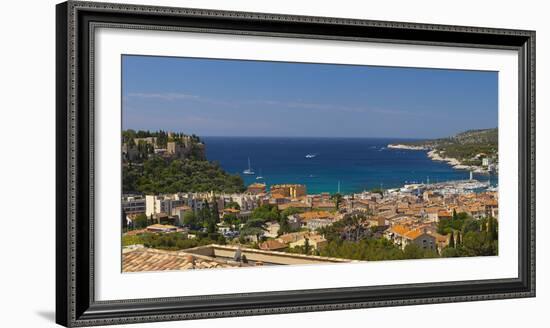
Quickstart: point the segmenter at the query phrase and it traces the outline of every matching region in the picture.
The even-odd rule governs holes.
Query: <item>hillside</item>
[[[468,130],[447,138],[434,139],[418,141],[396,145],[388,145],[389,148],[416,150],[428,150],[428,156],[435,160],[448,162],[456,168],[461,169],[473,170],[477,172],[484,172],[498,170],[498,128],[491,129]]]
[[[452,140],[458,143],[463,144],[489,144],[498,145],[498,128],[493,129],[473,130],[469,130],[458,134],[453,137]]]
[[[123,193],[135,193],[152,194],[186,192],[211,192],[209,191],[232,193],[244,191],[244,182],[240,176],[228,174],[216,163],[205,160],[185,159],[187,160],[173,159],[166,159],[159,156],[153,156],[140,164],[132,164],[123,166]]]
[[[244,190],[244,182],[240,176],[228,174],[217,163],[208,161],[206,157],[205,145],[198,136],[162,131],[143,131],[125,130],[122,134],[123,193],[138,193],[151,194],[185,192],[225,192],[229,193],[240,192]]]
[[[440,146],[453,144],[458,145],[467,145],[471,144],[484,145],[491,145],[497,147],[498,143],[498,131],[497,127],[492,129],[488,129],[468,130],[449,137],[444,138],[421,140],[402,144],[405,145],[420,147],[426,147],[431,149]]]

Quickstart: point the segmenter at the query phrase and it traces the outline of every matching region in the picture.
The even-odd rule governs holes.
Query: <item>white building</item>
[[[144,213],[146,209],[146,203],[145,199],[141,196],[137,195],[128,195],[122,197],[122,207],[123,211],[127,214],[135,214]]]
[[[205,206],[208,201],[211,207],[215,198],[218,202],[218,207],[221,211],[229,202],[234,202],[238,204],[242,212],[249,212],[258,207],[260,197],[256,195],[238,194],[226,194],[216,195],[210,192],[206,192],[204,193],[181,193],[162,195],[147,195],[145,198],[145,212],[147,216],[159,213],[172,213],[175,207],[184,206],[188,206],[195,212],[200,210]]]

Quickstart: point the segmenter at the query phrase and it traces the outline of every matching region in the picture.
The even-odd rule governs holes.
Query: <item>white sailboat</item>
[[[259,176],[256,177],[256,180],[264,179],[263,175],[262,177],[262,172],[260,168],[259,172]]]
[[[243,174],[248,175],[255,175],[255,172],[252,170],[250,162],[250,158],[248,158],[248,169],[245,169],[243,172]]]

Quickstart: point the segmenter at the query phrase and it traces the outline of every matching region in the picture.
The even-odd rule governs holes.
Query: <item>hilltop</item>
[[[144,131],[125,130],[122,134],[123,193],[142,193],[151,194],[185,192],[203,192],[208,191],[233,193],[244,191],[244,182],[240,176],[228,174],[215,162],[208,161],[206,157],[205,145],[198,136],[162,131]]]
[[[451,138],[454,141],[463,144],[491,144],[498,145],[498,128],[494,128],[492,129],[469,130],[458,134]]]
[[[181,133],[167,132],[162,130],[156,131],[135,131],[130,129],[122,131],[122,149],[123,161],[138,163],[147,159],[152,155],[157,155],[168,159],[173,158],[182,159],[205,160],[205,146],[198,136],[194,135],[188,135]]]

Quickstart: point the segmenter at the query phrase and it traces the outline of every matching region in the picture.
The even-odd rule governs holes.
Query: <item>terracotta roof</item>
[[[485,208],[482,206],[477,206],[473,205],[475,206],[471,206],[467,209],[471,212],[481,212],[485,211]]]
[[[253,183],[249,185],[248,188],[265,188],[266,186],[266,184],[258,183]]]
[[[392,232],[401,236],[406,236],[404,235],[410,231],[407,227],[403,226],[405,225],[397,224],[399,225],[395,225],[390,228],[390,232]]]
[[[332,217],[331,213],[324,211],[312,211],[310,212],[306,212],[299,214],[300,219],[304,221],[315,219],[323,219],[332,218]]]
[[[452,216],[451,212],[450,212],[446,210],[441,210],[439,211],[438,212],[438,216],[441,217],[450,217]]]
[[[287,247],[286,244],[280,241],[276,240],[268,240],[258,245],[261,250],[273,250],[282,249]]]
[[[238,263],[233,264],[218,262],[206,259],[198,256],[183,252],[166,251],[153,249],[141,249],[131,250],[127,252],[123,252],[122,265],[122,272],[129,272],[154,271],[184,270],[191,269],[205,269],[218,268],[237,267]]]
[[[288,202],[290,203],[280,204],[278,205],[278,209],[281,210],[283,210],[289,208],[300,208],[305,209],[303,208],[309,209],[311,206],[302,202]]]
[[[327,240],[322,235],[316,234],[312,234],[308,235],[308,239],[309,237],[310,241],[317,243],[325,242]]]
[[[432,208],[428,207],[430,208],[425,208],[425,212],[428,213],[439,213],[437,212],[441,209],[436,207],[430,207]]]
[[[415,229],[406,233],[404,236],[409,239],[413,240],[424,234],[424,231],[420,229]]]
[[[290,233],[279,236],[278,240],[284,243],[289,243],[294,242],[302,238],[306,235],[307,235],[307,232],[296,232],[294,233]]]
[[[435,237],[437,242],[440,243],[446,243],[448,238],[447,237],[446,235],[442,235],[436,232],[429,232],[429,234]]]
[[[286,198],[288,197],[281,193],[272,193],[271,198],[275,199],[279,199]]]
[[[317,202],[313,204],[313,207],[326,208],[335,208],[336,206],[336,204],[332,202]]]

